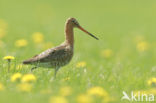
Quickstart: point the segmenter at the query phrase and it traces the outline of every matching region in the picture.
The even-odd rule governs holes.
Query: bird
[[[74,52],[74,28],[78,28],[84,32],[97,40],[99,40],[98,38],[83,28],[82,28],[78,22],[75,18],[68,18],[65,24],[65,41],[58,46],[54,47],[40,53],[41,54],[36,55],[33,57],[29,59],[23,61],[23,64],[29,65],[33,65],[36,66],[31,69],[32,70],[33,70],[39,67],[48,68],[53,68],[55,70],[54,75],[55,79],[56,77],[56,75],[59,69],[64,66],[68,64],[71,60],[73,56]]]

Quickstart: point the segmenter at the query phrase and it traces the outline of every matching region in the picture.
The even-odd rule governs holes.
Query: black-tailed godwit
[[[31,58],[27,60],[23,61],[23,64],[30,64],[35,65],[35,69],[36,67],[40,67],[53,68],[55,69],[55,73],[54,75],[56,78],[56,74],[60,67],[64,66],[70,62],[73,56],[74,50],[73,52],[74,46],[74,34],[73,30],[74,28],[78,28],[91,36],[98,40],[99,39],[81,27],[75,18],[70,18],[68,19],[67,20],[67,21],[65,25],[65,41],[63,43],[56,47],[52,48],[49,49]]]

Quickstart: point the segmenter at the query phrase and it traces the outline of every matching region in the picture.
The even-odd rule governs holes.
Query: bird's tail
[[[31,59],[23,61],[23,64],[31,64],[32,62],[32,60]]]
[[[26,60],[26,61],[21,62],[24,64],[30,64],[30,62]]]

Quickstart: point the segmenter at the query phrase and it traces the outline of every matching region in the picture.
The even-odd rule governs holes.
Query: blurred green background
[[[40,32],[44,34],[44,41],[52,42],[54,46],[58,45],[64,41],[64,27],[66,19],[70,17],[74,17],[79,21],[80,25],[93,34],[100,38],[99,42],[95,40],[76,28],[75,31],[75,54],[73,60],[68,66],[64,67],[59,71],[57,80],[51,83],[48,83],[49,79],[45,81],[47,71],[43,71],[39,69],[41,71],[35,71],[34,73],[40,80],[34,86],[38,86],[35,92],[28,94],[16,93],[12,93],[12,89],[4,92],[0,93],[0,103],[9,103],[6,98],[17,98],[17,100],[10,99],[10,103],[19,101],[25,103],[29,102],[32,103],[45,103],[51,94],[45,95],[38,94],[40,87],[45,88],[50,87],[54,93],[63,85],[70,85],[75,91],[72,96],[68,98],[69,103],[75,103],[73,98],[82,92],[83,93],[88,87],[88,79],[93,86],[100,86],[110,93],[110,97],[114,98],[114,103],[121,103],[120,99],[122,96],[122,90],[130,91],[135,90],[145,90],[152,87],[147,86],[146,82],[150,77],[155,77],[156,71],[156,34],[156,0],[84,0],[16,0],[0,0],[0,19],[4,20],[7,24],[6,32],[4,37],[0,39],[5,45],[0,48],[0,59],[7,55],[11,55],[15,56],[17,65],[23,60],[31,57],[35,54],[40,53],[44,49],[37,48],[37,44],[34,44],[31,37],[34,32]],[[81,70],[75,70],[75,64],[79,61],[83,61],[87,62],[87,69],[90,68],[88,74],[84,76]],[[9,81],[10,77],[16,71],[6,74],[2,71],[0,81],[6,85],[6,89],[13,85]],[[149,44],[148,49],[140,53],[137,49],[138,42],[140,42],[138,38],[139,38]],[[28,40],[28,45],[23,48],[19,48],[15,47],[15,41],[22,38]],[[113,52],[113,56],[108,59],[100,55],[101,52],[106,49],[111,49]],[[62,83],[58,80],[67,76],[71,76],[71,80],[66,83]],[[8,63],[1,59],[0,67],[1,71],[7,67],[2,67]],[[81,78],[76,78],[74,74],[80,74]],[[29,70],[19,71],[26,74]],[[105,78],[100,78],[102,74]],[[123,101],[123,103],[128,103],[127,101]],[[53,74],[47,77],[50,78]],[[43,83],[46,85],[42,87]],[[99,101],[94,103],[100,103]]]

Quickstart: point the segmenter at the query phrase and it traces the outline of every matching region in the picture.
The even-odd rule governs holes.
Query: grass
[[[4,86],[4,90],[0,91],[0,103],[49,103],[50,98],[61,95],[60,93],[60,89],[67,86],[71,88],[72,93],[68,96],[65,97],[69,103],[77,103],[76,99],[79,95],[84,94],[89,90],[89,88],[97,86],[103,88],[109,94],[109,98],[111,98],[111,103],[129,103],[129,101],[121,101],[122,91],[126,91],[129,95],[131,91],[148,90],[156,87],[149,86],[147,82],[150,78],[155,77],[156,71],[156,63],[155,65],[156,57],[156,38],[155,34],[156,20],[155,21],[156,15],[155,11],[156,9],[156,1],[152,0],[147,1],[143,0],[103,0],[92,1],[88,0],[83,1],[83,0],[76,1],[72,0],[64,1],[58,1],[50,0],[40,1],[30,0],[20,1],[0,0],[0,27],[6,32],[4,37],[0,36],[0,40],[4,44],[0,43],[0,81]],[[19,72],[23,75],[29,73],[32,66],[22,66],[22,68],[17,71],[17,65],[21,64],[22,61],[35,55],[45,50],[45,43],[49,42],[54,46],[56,46],[63,42],[64,38],[64,26],[65,20],[69,17],[75,17],[84,28],[101,39],[99,41],[95,40],[76,28],[75,31],[75,39],[74,56],[70,64],[60,69],[55,80],[51,80],[54,72],[53,69],[40,68],[33,71],[33,73],[37,79],[36,82],[31,83],[33,89],[29,92],[23,92],[18,90],[17,87],[22,82],[11,82],[10,79],[13,74]],[[35,32],[41,32],[44,36],[44,40],[40,45],[33,42],[32,35]],[[1,58],[8,55],[15,56],[15,60],[12,60],[11,65],[11,71],[7,73],[7,62]],[[25,47],[16,47],[15,42],[20,39],[26,39],[28,43]],[[107,58],[101,55],[101,52],[107,49],[112,51],[111,55]],[[100,103],[104,99],[101,97],[94,97],[93,103]],[[86,62],[86,66],[76,67],[77,63],[82,61]],[[141,42],[145,42],[141,47],[137,47]],[[1,24],[7,24],[5,27]],[[139,49],[143,47],[145,50]],[[45,90],[45,94],[41,92]],[[1,31],[0,35],[2,35]]]

